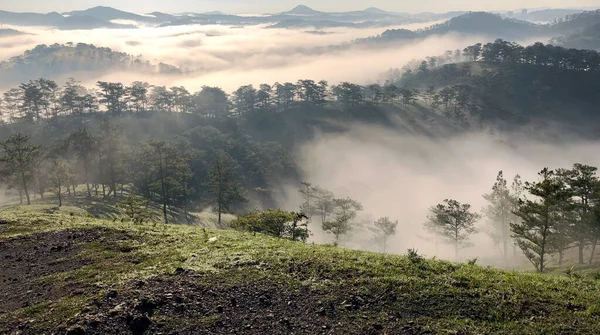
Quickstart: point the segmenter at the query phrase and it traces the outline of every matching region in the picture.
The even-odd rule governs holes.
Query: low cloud
[[[63,31],[45,28],[13,27],[30,34],[26,37],[4,38],[0,41],[5,46],[0,53],[0,57],[4,59],[21,54],[39,44],[68,43],[88,43],[141,57],[153,63],[163,62],[195,71],[193,75],[179,76],[159,76],[125,73],[90,73],[76,79],[92,84],[99,80],[122,81],[126,83],[138,80],[143,80],[162,85],[182,85],[194,90],[204,85],[220,86],[229,91],[233,90],[242,85],[291,81],[303,78],[319,80],[324,79],[334,83],[342,81],[364,82],[375,80],[378,74],[392,67],[401,67],[411,60],[439,54],[449,49],[461,48],[480,39],[474,36],[467,37],[457,35],[435,36],[419,42],[402,44],[386,48],[356,47],[335,51],[319,52],[314,48],[324,48],[330,45],[338,45],[357,39],[376,35],[383,32],[383,28],[357,29],[339,28],[325,29],[326,34],[315,34],[304,31],[288,29],[269,29],[262,25],[237,28],[214,25],[201,26],[193,25],[160,28],[116,29],[106,29]],[[424,27],[432,23],[424,23],[395,27],[415,29]],[[59,79],[65,79],[75,74],[65,74]]]
[[[514,176],[519,173],[524,181],[536,181],[538,172],[543,168],[569,168],[576,162],[600,167],[600,159],[595,154],[600,148],[600,143],[562,136],[563,144],[555,144],[516,133],[492,136],[485,132],[450,135],[436,138],[402,131],[386,129],[372,126],[353,125],[344,134],[323,134],[298,149],[297,156],[298,164],[302,167],[304,179],[316,185],[333,191],[337,197],[350,197],[361,202],[365,209],[360,218],[370,222],[380,217],[386,216],[399,221],[398,233],[388,244],[389,252],[403,254],[411,247],[430,257],[435,256],[442,259],[453,259],[454,251],[452,246],[443,244],[436,246],[432,237],[422,228],[427,219],[428,209],[446,199],[454,199],[464,203],[470,203],[478,213],[487,204],[481,195],[490,192],[498,172],[503,169],[505,178],[511,183]],[[502,266],[501,254],[485,233],[486,223],[483,219],[477,224],[482,232],[472,237],[474,246],[461,251],[460,260],[478,257],[480,263],[498,266]],[[298,191],[299,185],[289,185],[282,206],[295,210],[301,201]],[[356,233],[348,243],[348,247],[363,248],[374,247],[369,240],[370,232]],[[318,243],[331,243],[333,238],[321,231],[320,222],[315,222],[310,229],[314,232],[313,240]],[[453,131],[446,125],[440,125],[441,130],[449,134]],[[521,265],[510,264],[516,267],[529,267],[524,259]]]

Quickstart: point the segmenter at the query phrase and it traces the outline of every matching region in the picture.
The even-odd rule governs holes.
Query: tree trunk
[[[23,202],[23,192],[21,188],[19,188],[18,192],[19,190],[20,203],[22,206]]]
[[[103,198],[106,198],[106,194],[105,185],[106,184],[102,183],[102,188]]]
[[[23,190],[25,193],[27,201],[27,205],[30,205],[31,203],[30,197],[25,176],[25,173],[22,169],[21,174],[22,184]]]
[[[77,195],[76,190],[78,185],[74,184],[73,185],[73,197],[76,197]]]
[[[71,195],[71,188],[69,184],[67,184],[67,191],[69,198]]]
[[[219,200],[218,207],[218,227],[221,228],[222,216],[221,202]]]
[[[579,264],[585,264],[584,259],[584,252],[585,242],[583,238],[581,238],[578,243],[579,255]]]
[[[86,185],[88,197],[88,199],[91,199],[91,191],[90,187],[89,182],[86,181]],[[87,176],[86,179],[87,181]]]
[[[61,186],[59,183],[58,190],[58,195],[59,203],[59,207],[62,207],[62,197],[61,192],[62,194]]]
[[[559,253],[559,266],[562,266],[564,257],[564,250],[560,250]]]
[[[595,238],[592,245],[591,255],[589,260],[589,264],[592,264],[595,256],[595,250],[598,243],[598,238]]]
[[[455,261],[458,261],[458,259],[459,245],[457,241],[455,243]]]

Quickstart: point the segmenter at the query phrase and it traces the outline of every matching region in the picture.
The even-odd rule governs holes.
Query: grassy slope
[[[124,289],[131,281],[171,274],[178,268],[189,269],[205,275],[204,284],[210,286],[212,281],[236,286],[255,281],[268,281],[285,290],[307,289],[321,301],[330,302],[338,312],[329,333],[358,333],[351,320],[357,317],[365,323],[382,323],[386,333],[401,333],[407,323],[416,333],[489,333],[526,334],[571,333],[594,334],[600,322],[600,281],[500,271],[476,266],[355,251],[326,246],[309,245],[258,235],[229,231],[204,231],[198,227],[175,225],[134,225],[85,217],[81,211],[65,210],[53,213],[44,213],[39,206],[31,208],[10,208],[0,211],[0,218],[9,223],[0,225],[0,252],[4,241],[37,233],[69,229],[82,230],[99,227],[108,228],[111,234],[128,234],[134,238],[104,243],[100,240],[84,244],[76,257],[88,260],[88,265],[69,271],[38,278],[38,283],[47,282],[54,286],[69,285],[93,285],[98,289],[76,294],[70,294],[0,315],[0,331],[20,320],[35,320],[29,325],[37,331],[46,332],[70,326],[78,320],[79,314],[92,300],[101,298],[109,288]],[[347,308],[348,297],[357,295],[370,299],[370,307]],[[202,317],[202,325],[217,322],[219,315]],[[166,315],[153,315],[151,321],[158,322]],[[176,325],[188,325],[190,320],[176,320]],[[207,243],[209,237],[219,237],[216,243]],[[314,314],[315,323],[325,318]]]

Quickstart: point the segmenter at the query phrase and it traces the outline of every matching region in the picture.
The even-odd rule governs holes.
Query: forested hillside
[[[79,43],[69,43],[65,44],[39,45],[33,49],[25,51],[23,55],[13,57],[9,60],[0,62],[0,75],[3,81],[3,85],[10,83],[24,81],[31,78],[46,77],[61,77],[66,74],[77,73],[81,74],[111,71],[121,71],[142,74],[182,74],[183,70],[174,66],[162,63],[155,65],[144,59],[121,52],[116,51],[103,47],[97,47],[91,44]]]

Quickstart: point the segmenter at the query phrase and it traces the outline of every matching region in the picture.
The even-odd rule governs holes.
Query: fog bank
[[[380,217],[387,216],[400,222],[397,235],[388,243],[389,252],[403,254],[410,248],[414,248],[430,257],[452,259],[454,254],[453,246],[443,245],[436,247],[431,235],[424,231],[423,224],[427,221],[428,209],[446,199],[452,199],[471,204],[474,211],[480,212],[486,203],[482,195],[490,192],[500,169],[510,184],[514,176],[519,173],[524,181],[536,181],[538,172],[544,167],[557,168],[570,168],[574,162],[600,166],[600,158],[596,154],[600,149],[600,143],[575,140],[569,140],[568,144],[558,145],[537,140],[500,135],[495,137],[482,133],[471,133],[440,139],[416,135],[406,135],[377,127],[357,125],[344,134],[318,136],[311,142],[301,147],[297,152],[298,162],[303,170],[304,179],[334,192],[337,197],[350,197],[361,202],[365,209],[360,218],[371,222]],[[485,233],[486,223],[485,217],[477,224],[481,232],[472,238],[475,247],[462,250],[459,258],[463,260],[478,257],[483,264],[502,266],[500,252]],[[367,248],[373,244],[368,240],[370,232],[357,232],[345,246],[356,248]],[[310,227],[314,234],[312,238],[316,243],[332,243],[332,237],[323,233],[318,221]],[[296,189],[290,187],[285,205],[291,208],[302,202]],[[522,265],[529,266],[526,259]]]

